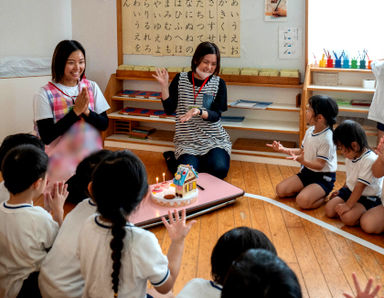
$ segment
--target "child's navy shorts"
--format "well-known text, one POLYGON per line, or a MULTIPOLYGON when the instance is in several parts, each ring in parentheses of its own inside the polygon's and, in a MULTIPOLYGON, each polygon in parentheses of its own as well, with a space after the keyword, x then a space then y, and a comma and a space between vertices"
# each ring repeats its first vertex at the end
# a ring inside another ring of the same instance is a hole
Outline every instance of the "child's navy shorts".
MULTIPOLYGON (((362 204, 366 210, 368 210, 382 204, 381 199, 380 197, 376 196, 361 196, 359 200, 358 199, 358 203, 362 204)), ((344 187, 339 190, 339 192, 338 197, 342 198, 346 202, 349 198, 352 192, 350 191, 348 187, 344 187)))
POLYGON ((384 124, 379 122, 377 122, 377 129, 383 131, 384 131, 384 124))
POLYGON ((311 184, 317 184, 325 191, 325 195, 328 195, 332 190, 334 186, 334 183, 336 179, 336 173, 334 172, 315 172, 305 167, 302 168, 302 169, 297 175, 305 187, 311 184))

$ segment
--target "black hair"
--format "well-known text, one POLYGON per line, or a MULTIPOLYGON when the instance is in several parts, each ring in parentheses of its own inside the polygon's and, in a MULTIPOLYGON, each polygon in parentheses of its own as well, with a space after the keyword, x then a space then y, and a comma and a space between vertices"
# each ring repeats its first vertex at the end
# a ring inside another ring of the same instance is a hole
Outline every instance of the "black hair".
POLYGON ((218 46, 214 43, 206 41, 199 44, 196 49, 192 58, 191 64, 191 68, 193 72, 195 72, 197 67, 201 62, 206 54, 215 54, 217 58, 216 67, 215 71, 214 72, 215 75, 218 75, 220 71, 220 52, 218 46))
POLYGON ((233 263, 223 286, 221 297, 225 298, 232 297, 239 297, 290 298, 301 298, 302 296, 300 285, 294 272, 290 269, 286 263, 277 256, 271 252, 263 249, 250 249, 243 254, 240 258, 233 263))
POLYGON ((369 147, 366 135, 364 130, 360 124, 352 120, 345 120, 335 128, 333 135, 333 140, 336 146, 342 145, 346 148, 354 151, 354 148, 352 146, 352 142, 356 142, 359 146, 359 150, 356 151, 362 153, 364 149, 369 147))
MULTIPOLYGON (((63 40, 58 43, 53 53, 51 65, 52 81, 59 83, 63 79, 65 67, 69 56, 74 52, 78 50, 82 52, 85 60, 86 58, 85 50, 83 47, 78 41, 74 40, 63 40)), ((85 68, 81 75, 80 80, 82 79, 85 73, 85 68)))
POLYGON ((262 248, 270 251, 274 254, 276 254, 276 249, 272 243, 264 233, 258 230, 247 227, 237 227, 225 233, 220 237, 212 251, 211 260, 212 276, 214 281, 219 284, 223 284, 226 275, 233 261, 237 259, 242 253, 251 248, 262 248))
POLYGON ((80 202, 84 199, 90 197, 88 190, 88 185, 91 180, 92 174, 93 171, 98 164, 112 152, 109 150, 100 150, 93 153, 82 160, 77 166, 75 174, 67 180, 66 184, 68 184, 68 196, 66 201, 71 203, 76 204, 80 202))
POLYGON ((138 157, 129 151, 125 150, 121 151, 112 152, 96 166, 92 176, 92 186, 91 188, 92 196, 96 203, 98 211, 102 217, 112 222, 112 238, 110 245, 112 252, 111 257, 113 262, 112 283, 112 288, 115 294, 118 294, 119 278, 119 274, 121 266, 121 252, 124 245, 123 240, 126 234, 125 226, 126 222, 126 216, 130 214, 140 203, 148 190, 147 176, 145 168, 143 164, 138 157))
POLYGON ((8 151, 17 146, 20 145, 28 144, 33 145, 42 150, 44 150, 44 143, 37 137, 31 134, 25 133, 19 133, 17 134, 9 135, 5 137, 0 147, 0 168, 4 158, 8 151))
POLYGON ((336 118, 338 114, 338 106, 336 102, 331 97, 324 95, 313 95, 309 100, 309 104, 312 108, 315 116, 319 115, 319 114, 323 116, 326 120, 328 126, 333 130, 333 126, 336 122, 336 118))
POLYGON ((19 145, 12 149, 6 154, 2 163, 1 168, 5 186, 11 194, 17 194, 26 190, 35 182, 39 179, 45 177, 48 165, 48 155, 42 150, 33 145, 19 145))

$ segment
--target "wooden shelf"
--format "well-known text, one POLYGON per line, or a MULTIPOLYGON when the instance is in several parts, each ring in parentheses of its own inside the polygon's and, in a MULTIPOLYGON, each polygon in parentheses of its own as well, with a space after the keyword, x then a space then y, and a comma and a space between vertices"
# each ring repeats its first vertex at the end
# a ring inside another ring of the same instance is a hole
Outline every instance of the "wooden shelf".
POLYGON ((163 140, 144 139, 133 138, 128 136, 129 135, 121 134, 113 134, 105 138, 105 141, 119 142, 128 143, 133 143, 147 145, 168 146, 166 147, 174 148, 174 146, 173 141, 163 140))
POLYGON ((343 92, 360 93, 373 94, 375 91, 375 89, 368 89, 360 87, 344 86, 327 86, 313 85, 309 85, 307 88, 307 90, 314 91, 326 91, 343 92))
POLYGON ((118 112, 113 112, 108 114, 108 118, 110 119, 126 121, 129 120, 135 121, 150 122, 166 123, 175 124, 175 120, 171 118, 150 117, 141 116, 127 115, 121 114, 118 112))
MULTIPOLYGON (((245 119, 241 122, 222 122, 224 128, 235 129, 257 131, 277 132, 293 134, 299 134, 299 127, 298 123, 294 122, 286 121, 272 121, 253 119, 245 119)), ((107 115, 110 119, 126 121, 128 120, 135 121, 164 123, 175 124, 175 119, 152 117, 148 117, 129 115, 124 115, 117 112, 114 112, 107 115)))
POLYGON ((253 131, 276 132, 280 133, 295 134, 299 134, 299 123, 288 121, 279 121, 275 120, 273 121, 253 119, 249 119, 245 118, 242 122, 222 122, 224 128, 231 129, 235 129, 253 131))
MULTIPOLYGON (((283 111, 294 112, 298 112, 300 111, 300 107, 297 107, 294 105, 285 104, 273 103, 264 110, 277 111, 283 111)), ((228 105, 228 108, 234 109, 238 109, 257 110, 263 110, 261 109, 255 109, 243 107, 239 107, 233 106, 228 105)))
MULTIPOLYGON (((229 85, 254 86, 266 87, 289 88, 294 88, 301 89, 300 79, 291 77, 282 77, 260 76, 238 75, 226 75, 220 74, 219 76, 229 85)), ((121 70, 116 70, 116 78, 119 80, 154 80, 153 75, 152 77, 153 72, 147 71, 121 70)), ((177 73, 171 72, 169 74, 169 79, 172 80, 177 73)))
MULTIPOLYGON (((272 104, 266 108, 266 110, 277 111, 290 111, 288 112, 296 111, 300 111, 300 108, 294 105, 284 104, 274 103, 272 104)), ((156 103, 161 103, 161 100, 152 99, 148 99, 130 98, 118 96, 114 96, 113 95, 112 100, 120 101, 135 102, 144 102, 149 103, 147 102, 156 103)), ((232 106, 228 105, 228 108, 241 109, 259 110, 261 109, 256 109, 240 107, 232 106)))
POLYGON ((337 73, 341 72, 360 73, 368 73, 366 74, 372 73, 371 69, 360 69, 342 68, 326 68, 314 66, 311 65, 310 67, 312 72, 337 72, 337 73))
POLYGON ((142 102, 152 102, 161 103, 161 100, 159 99, 151 99, 135 98, 131 98, 119 96, 116 95, 111 97, 112 100, 121 101, 142 102))
POLYGON ((369 106, 365 106, 351 105, 339 105, 339 112, 342 111, 347 112, 360 113, 364 113, 368 114, 369 110, 369 106))

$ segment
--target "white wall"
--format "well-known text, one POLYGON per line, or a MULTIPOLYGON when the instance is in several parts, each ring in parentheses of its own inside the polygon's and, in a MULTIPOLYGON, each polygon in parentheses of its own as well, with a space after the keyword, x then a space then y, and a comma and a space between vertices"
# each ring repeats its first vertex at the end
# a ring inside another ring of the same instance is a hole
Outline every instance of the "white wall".
POLYGON ((44 77, 36 77, 18 78, 0 79, 0 124, 0 143, 6 135, 23 132, 26 133, 31 133, 33 130, 33 95, 38 89, 40 87, 44 85, 50 80, 50 76, 46 76, 44 77))
POLYGON ((71 38, 72 33, 71 16, 71 0, 0 0, 0 57, 13 56, 44 57, 51 57, 55 46, 60 40, 71 38))
MULTIPOLYGON (((13 56, 30 57, 51 57, 56 44, 61 40, 72 38, 71 4, 71 0, 0 0, 0 58, 13 56)), ((51 78, 48 76, 35 77, 4 79, 0 79, 0 143, 6 135, 20 132, 31 132, 33 128, 33 111, 32 106, 33 94, 51 78)))
POLYGON ((87 68, 86 72, 88 78, 97 82, 103 92, 107 84, 110 75, 116 71, 117 67, 117 35, 116 6, 116 0, 72 0, 72 35, 73 39, 80 41, 85 48, 87 57, 87 68))

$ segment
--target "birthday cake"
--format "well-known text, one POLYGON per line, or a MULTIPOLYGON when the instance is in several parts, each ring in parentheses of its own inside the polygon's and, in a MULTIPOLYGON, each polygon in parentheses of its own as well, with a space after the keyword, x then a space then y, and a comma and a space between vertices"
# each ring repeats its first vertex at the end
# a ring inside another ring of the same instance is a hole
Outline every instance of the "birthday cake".
POLYGON ((196 171, 189 165, 179 165, 174 179, 170 181, 166 181, 153 185, 151 191, 151 199, 156 203, 163 206, 174 207, 179 207, 189 205, 197 200, 198 194, 197 184, 196 180, 198 176, 196 171))

